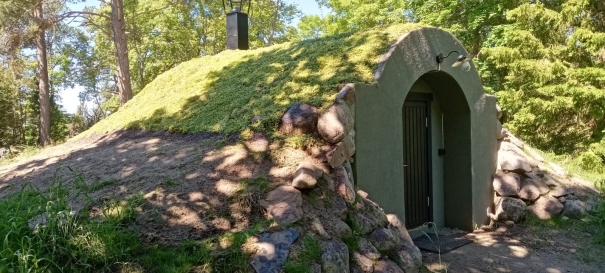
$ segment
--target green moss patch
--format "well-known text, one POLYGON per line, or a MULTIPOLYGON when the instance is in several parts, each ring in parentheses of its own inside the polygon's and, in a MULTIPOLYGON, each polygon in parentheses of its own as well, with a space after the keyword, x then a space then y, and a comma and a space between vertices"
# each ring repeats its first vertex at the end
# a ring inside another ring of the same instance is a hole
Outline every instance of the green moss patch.
POLYGON ((400 24, 295 43, 287 43, 250 51, 226 51, 214 56, 199 58, 183 63, 159 76, 115 114, 95 125, 83 135, 87 135, 95 132, 104 133, 121 129, 140 129, 158 131, 163 130, 179 133, 216 132, 228 134, 247 130, 270 132, 274 130, 282 115, 294 102, 304 102, 324 109, 335 99, 338 84, 345 83, 372 82, 374 72, 380 57, 401 34, 423 27, 418 24, 400 24), (254 116, 259 116, 261 120, 253 125, 249 124, 254 116))

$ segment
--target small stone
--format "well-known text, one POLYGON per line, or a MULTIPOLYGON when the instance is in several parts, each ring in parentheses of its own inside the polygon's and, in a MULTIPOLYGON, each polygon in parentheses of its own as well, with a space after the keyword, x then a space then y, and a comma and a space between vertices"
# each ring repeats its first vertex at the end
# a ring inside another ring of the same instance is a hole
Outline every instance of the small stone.
POLYGON ((263 272, 278 273, 284 265, 288 256, 291 244, 298 238, 298 232, 291 228, 289 228, 283 231, 272 233, 264 233, 260 234, 258 240, 255 244, 257 250, 252 257, 252 261, 249 263, 252 265, 256 272, 263 272))
POLYGON ((353 252, 353 257, 352 262, 362 271, 360 272, 368 273, 372 273, 374 270, 374 265, 373 260, 365 256, 358 252, 353 252))
POLYGON ((350 109, 346 104, 336 103, 330 107, 327 111, 320 116, 317 123, 317 130, 321 137, 327 142, 333 144, 337 143, 343 140, 344 138, 353 127, 354 121, 352 113, 350 109))
POLYGON ((370 234, 369 239, 372 244, 381 252, 386 252, 391 250, 395 248, 399 243, 398 238, 388 229, 380 228, 375 230, 370 234))
POLYGON ((564 207, 556 198, 549 196, 542 196, 531 206, 527 207, 531 212, 539 218, 545 220, 550 219, 555 216, 560 214, 564 207))
POLYGON ((418 272, 420 267, 422 266, 422 255, 419 249, 415 246, 409 247, 404 246, 394 251, 388 256, 405 272, 418 272))
POLYGON ((524 149, 524 143, 513 135, 510 131, 507 130, 508 141, 516 146, 521 149, 524 149))
POLYGON ((532 167, 532 173, 534 174, 540 178, 544 178, 545 176, 545 175, 542 170, 538 167, 534 167, 533 169, 532 167))
POLYGON ((566 202, 565 201, 563 212, 564 215, 570 218, 580 219, 581 218, 585 215, 586 211, 586 204, 583 202, 579 200, 570 200, 566 202))
POLYGON ((355 151, 355 144, 351 137, 352 136, 346 136, 343 141, 338 143, 335 147, 326 154, 329 163, 332 168, 337 168, 335 167, 341 166, 350 158, 354 155, 355 151))
POLYGON ((550 196, 557 198, 561 197, 565 197, 569 195, 574 193, 575 192, 571 189, 560 186, 561 187, 556 187, 552 190, 549 193, 550 196))
POLYGON ((368 218, 365 214, 361 212, 358 212, 353 215, 354 225, 354 230, 362 234, 367 234, 373 231, 374 229, 379 227, 379 225, 372 219, 368 218))
POLYGON ((339 195, 343 197, 347 204, 352 204, 355 202, 355 193, 354 188, 352 184, 349 179, 348 175, 344 167, 341 166, 334 169, 334 174, 336 191, 339 195))
POLYGON ((279 131, 286 134, 305 134, 314 132, 316 128, 318 119, 318 112, 316 108, 312 106, 305 103, 297 103, 292 105, 282 117, 279 127, 279 131))
POLYGON ((324 240, 328 240, 331 239, 331 236, 327 233, 322 224, 320 220, 316 218, 312 218, 314 219, 311 222, 311 226, 313 231, 314 231, 318 234, 320 238, 324 240))
POLYGON ((563 216, 562 215, 561 220, 565 221, 569 220, 569 217, 565 216, 563 216))
POLYGON ((260 201, 261 206, 266 210, 269 218, 275 220, 280 225, 285 225, 293 223, 301 219, 303 214, 302 207, 302 195, 298 190, 291 186, 280 186, 268 194, 266 199, 260 201))
POLYGON ((339 219, 335 219, 333 223, 334 227, 334 231, 335 235, 342 239, 348 237, 352 235, 352 231, 351 229, 346 223, 339 219))
POLYGON ((513 221, 508 220, 510 221, 505 221, 505 225, 510 226, 514 226, 515 224, 515 222, 513 221))
POLYGON ((566 202, 566 198, 562 196, 557 198, 561 203, 565 203, 566 202))
POLYGON ((375 264, 374 269, 374 273, 406 273, 403 271, 397 265, 397 264, 392 261, 388 260, 380 260, 375 264))
POLYGON ((381 255, 377 249, 372 245, 370 241, 365 238, 359 236, 358 243, 359 252, 363 255, 370 259, 375 260, 379 259, 381 255))
POLYGON ((335 240, 331 241, 321 242, 321 247, 322 273, 349 273, 349 251, 346 245, 340 241, 335 240))
POLYGON ((362 190, 359 190, 358 189, 357 194, 363 198, 366 198, 367 200, 368 194, 368 193, 362 190))
MULTIPOLYGON (((337 102, 341 103, 344 102, 350 107, 354 105, 355 103, 355 85, 352 83, 348 83, 346 84, 340 84, 338 89, 339 91, 336 98, 337 102)), ((354 115, 354 112, 351 113, 354 115)))
POLYGON ((509 197, 512 196, 518 196, 521 185, 520 176, 515 173, 503 173, 494 175, 493 184, 494 190, 501 196, 509 197))
POLYGON ((496 131, 497 135, 497 139, 500 140, 504 139, 507 135, 506 136, 506 131, 504 131, 501 123, 498 119, 496 122, 497 122, 496 131))
POLYGON ((313 189, 317 183, 317 179, 321 177, 323 173, 323 170, 312 162, 308 161, 302 161, 299 165, 294 175, 294 178, 292 182, 292 186, 298 189, 313 189))
POLYGON ((500 119, 502 116, 502 111, 501 107, 497 104, 496 105, 497 119, 500 119))

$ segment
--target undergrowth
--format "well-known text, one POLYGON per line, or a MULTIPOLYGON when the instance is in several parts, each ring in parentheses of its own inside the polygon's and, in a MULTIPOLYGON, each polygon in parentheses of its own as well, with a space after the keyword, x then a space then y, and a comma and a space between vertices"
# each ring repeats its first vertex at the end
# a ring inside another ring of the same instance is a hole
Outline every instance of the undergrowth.
POLYGON ((136 194, 123 201, 111 200, 101 205, 101 215, 91 213, 86 208, 76 213, 70 210, 69 202, 76 197, 86 199, 86 193, 112 183, 100 181, 85 187, 84 178, 76 171, 69 168, 60 168, 68 171, 62 175, 57 171, 50 187, 45 192, 26 184, 18 193, 0 201, 0 272, 249 272, 248 262, 252 251, 247 245, 252 237, 264 227, 268 226, 268 222, 261 222, 249 229, 241 232, 225 233, 219 237, 211 238, 198 242, 188 241, 176 246, 161 245, 157 244, 151 245, 142 242, 137 232, 136 221, 137 208, 143 205, 145 201, 142 194, 136 194))

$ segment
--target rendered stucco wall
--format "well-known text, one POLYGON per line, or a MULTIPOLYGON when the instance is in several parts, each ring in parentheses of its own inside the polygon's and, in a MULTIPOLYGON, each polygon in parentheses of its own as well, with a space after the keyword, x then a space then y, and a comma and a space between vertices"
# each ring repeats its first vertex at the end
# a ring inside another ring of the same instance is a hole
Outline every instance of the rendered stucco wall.
MULTIPOLYGON (((443 158, 443 194, 444 222, 446 226, 470 230, 477 225, 481 225, 487 222, 485 210, 492 203, 491 178, 496 166, 496 125, 493 121, 496 115, 495 98, 484 94, 479 77, 474 67, 469 72, 450 67, 455 58, 445 59, 440 72, 434 57, 439 53, 446 54, 453 50, 466 54, 464 48, 450 33, 434 28, 425 28, 403 35, 384 57, 375 74, 376 84, 355 84, 356 145, 355 168, 356 183, 384 208, 387 213, 397 214, 400 219, 405 219, 403 168, 403 138, 401 110, 406 97, 413 85, 420 79, 430 88, 444 115, 444 129, 446 154, 443 158)), ((440 120, 433 118, 433 123, 440 120)), ((438 147, 432 146, 435 152, 438 147)))

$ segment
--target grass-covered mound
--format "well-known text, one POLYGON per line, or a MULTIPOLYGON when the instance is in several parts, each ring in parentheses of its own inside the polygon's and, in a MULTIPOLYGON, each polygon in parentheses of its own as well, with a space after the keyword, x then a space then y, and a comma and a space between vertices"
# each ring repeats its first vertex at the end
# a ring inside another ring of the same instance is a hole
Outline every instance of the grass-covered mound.
POLYGON ((275 129, 283 113, 295 102, 305 102, 318 107, 325 107, 334 100, 338 83, 347 83, 372 82, 374 72, 380 57, 397 38, 404 33, 422 27, 418 24, 400 24, 294 43, 287 43, 249 51, 226 51, 214 56, 199 58, 183 63, 159 76, 116 113, 92 127, 87 133, 97 132, 102 133, 122 129, 141 129, 157 131, 162 130, 181 133, 208 132, 231 133, 248 129, 269 132, 275 129), (254 116, 261 116, 261 121, 253 125, 249 124, 254 116))

